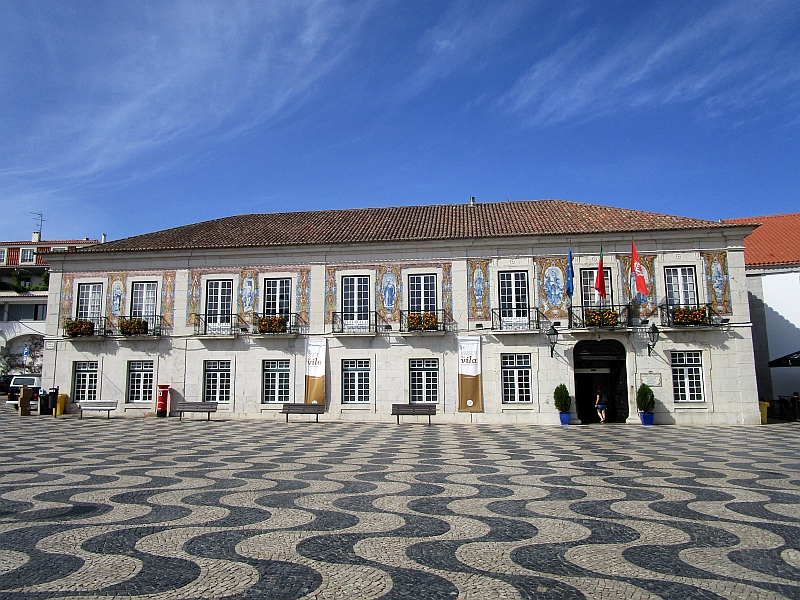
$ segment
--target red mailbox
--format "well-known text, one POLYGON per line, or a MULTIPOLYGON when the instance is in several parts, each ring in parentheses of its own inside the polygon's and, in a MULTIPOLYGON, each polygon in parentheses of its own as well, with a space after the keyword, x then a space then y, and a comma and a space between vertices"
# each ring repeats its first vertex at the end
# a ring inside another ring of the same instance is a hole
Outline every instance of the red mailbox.
POLYGON ((157 417, 166 417, 168 412, 168 408, 169 392, 170 384, 158 384, 157 409, 157 417))

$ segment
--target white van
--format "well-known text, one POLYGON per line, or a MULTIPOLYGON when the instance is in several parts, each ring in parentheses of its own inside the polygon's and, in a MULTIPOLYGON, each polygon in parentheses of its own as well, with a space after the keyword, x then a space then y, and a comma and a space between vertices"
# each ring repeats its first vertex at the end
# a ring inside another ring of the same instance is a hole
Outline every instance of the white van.
POLYGON ((19 396, 23 386, 27 386, 33 390, 33 395, 32 404, 38 402, 39 395, 44 391, 40 389, 41 383, 41 376, 37 374, 24 374, 22 375, 14 375, 9 384, 9 389, 7 403, 17 406, 19 396))

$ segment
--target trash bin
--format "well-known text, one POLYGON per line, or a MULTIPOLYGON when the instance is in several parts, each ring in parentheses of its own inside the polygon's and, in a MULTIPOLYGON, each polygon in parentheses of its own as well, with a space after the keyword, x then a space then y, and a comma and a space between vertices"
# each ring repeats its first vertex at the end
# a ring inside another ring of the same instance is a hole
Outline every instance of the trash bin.
POLYGON ((59 393, 59 387, 55 387, 49 389, 47 396, 48 412, 47 414, 51 414, 56 416, 57 400, 59 393))
POLYGON ((761 424, 767 424, 768 420, 767 414, 767 410, 771 403, 764 401, 759 401, 759 405, 761 416, 761 424))
POLYGON ((64 414, 67 398, 67 394, 58 394, 56 410, 55 415, 59 416, 64 414))

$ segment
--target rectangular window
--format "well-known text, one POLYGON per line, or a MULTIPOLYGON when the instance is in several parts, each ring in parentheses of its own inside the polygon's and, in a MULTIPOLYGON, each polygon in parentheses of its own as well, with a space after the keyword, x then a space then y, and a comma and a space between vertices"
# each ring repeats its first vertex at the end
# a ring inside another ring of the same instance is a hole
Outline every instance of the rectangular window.
POLYGON ((129 361, 128 366, 128 381, 127 402, 132 403, 137 402, 148 403, 152 403, 153 397, 153 385, 154 381, 153 370, 154 361, 129 361))
POLYGON ((703 393, 702 360, 700 351, 672 351, 671 356, 671 361, 673 385, 674 402, 704 402, 703 393))
POLYGON ((500 272, 499 277, 500 313, 504 328, 512 328, 516 326, 527 326, 529 321, 528 288, 527 273, 522 271, 514 272, 500 272))
POLYGON ((79 319, 94 320, 99 319, 101 315, 102 299, 102 289, 103 287, 101 283, 87 283, 83 284, 78 284, 77 303, 76 317, 79 319))
POLYGON ((694 267, 669 267, 665 269, 666 295, 667 303, 671 305, 688 305, 692 306, 697 305, 696 281, 694 267))
POLYGON ((289 360, 265 360, 263 363, 263 403, 290 402, 290 365, 289 360))
POLYGON ((22 248, 20 254, 20 264, 29 263, 35 263, 35 253, 34 249, 26 248, 22 248))
POLYGON ((97 400, 98 366, 98 362, 94 361, 80 361, 74 363, 73 393, 72 398, 73 402, 92 401, 97 400))
POLYGON ((437 311, 436 278, 436 274, 427 274, 423 275, 409 275, 409 312, 413 313, 432 312, 437 311))
POLYGON ((231 390, 231 361, 204 361, 204 392, 203 401, 226 403, 230 402, 231 390))
POLYGON ((207 285, 206 316, 207 329, 206 327, 206 333, 213 334, 230 334, 232 330, 233 285, 232 280, 208 280, 207 285))
POLYGON ((604 268, 604 274, 606 294, 606 300, 602 299, 594 286, 597 274, 597 269, 581 269, 581 281, 582 303, 585 306, 600 305, 609 305, 613 303, 613 292, 611 282, 611 268, 604 268))
POLYGON ((369 327, 369 276, 346 276, 342 278, 342 309, 343 325, 346 331, 367 331, 369 327))
POLYGON ((134 282, 132 285, 131 300, 131 317, 135 317, 140 318, 154 316, 156 313, 157 282, 134 282))
POLYGON ((355 403, 368 403, 370 400, 370 360, 364 360, 360 359, 356 360, 349 359, 347 360, 342 360, 342 404, 355 403))
POLYGON ((438 359, 411 359, 409 363, 410 367, 410 402, 415 403, 438 402, 438 359))
POLYGON ((6 249, 4 248, 0 248, 0 264, 5 264, 6 260, 6 249))
POLYGON ((265 286, 264 309, 264 315, 288 315, 290 312, 290 304, 291 278, 282 278, 280 279, 265 279, 265 286))
POLYGON ((501 354, 502 399, 503 403, 528 403, 532 401, 531 392, 531 375, 530 354, 501 354))
POLYGON ((8 321, 21 321, 26 320, 41 321, 46 320, 46 304, 9 304, 7 310, 7 315, 6 317, 8 321))

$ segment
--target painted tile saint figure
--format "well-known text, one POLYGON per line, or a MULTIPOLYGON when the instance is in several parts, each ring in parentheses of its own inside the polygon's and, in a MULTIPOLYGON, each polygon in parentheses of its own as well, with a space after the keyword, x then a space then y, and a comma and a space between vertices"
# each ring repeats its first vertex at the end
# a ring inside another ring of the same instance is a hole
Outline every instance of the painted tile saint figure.
POLYGON ((383 277, 382 285, 383 305, 386 310, 393 310, 394 308, 396 293, 396 279, 394 273, 385 273, 383 277))
POLYGON ((548 303, 552 306, 557 306, 561 304, 565 290, 564 281, 564 274, 558 267, 552 266, 546 269, 544 276, 544 288, 548 303))
POLYGON ((476 308, 481 309, 483 305, 483 300, 485 288, 485 279, 482 270, 479 268, 474 271, 473 286, 476 308))

